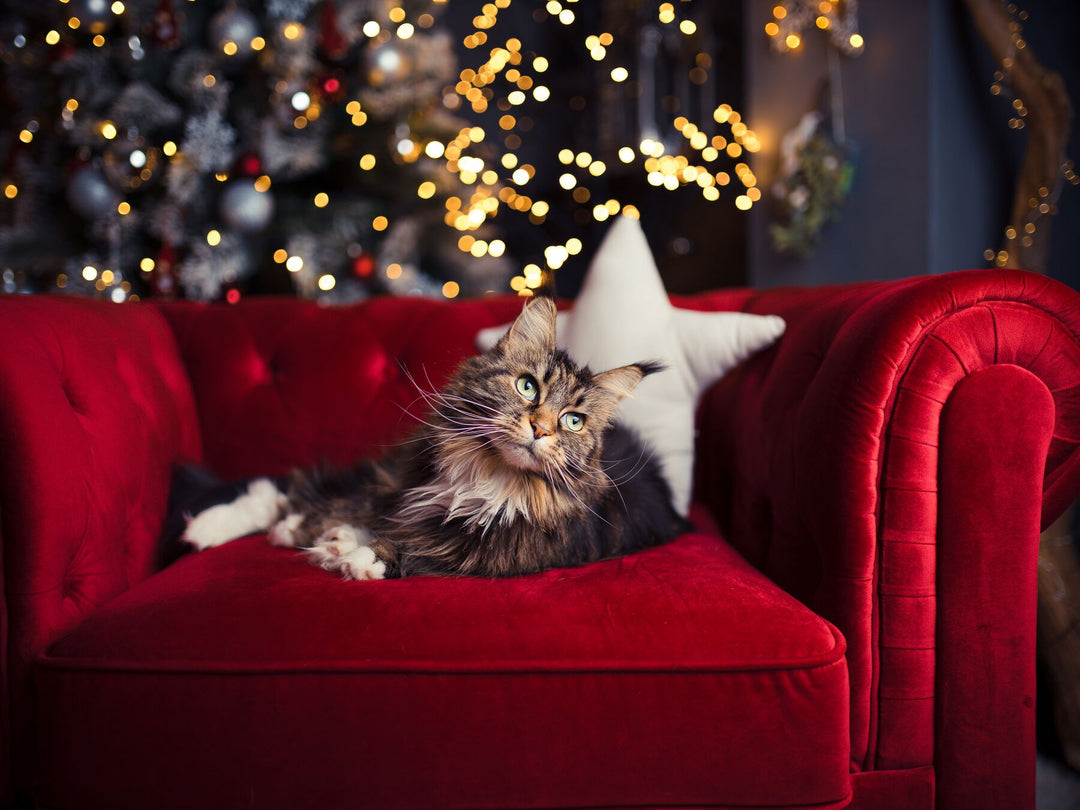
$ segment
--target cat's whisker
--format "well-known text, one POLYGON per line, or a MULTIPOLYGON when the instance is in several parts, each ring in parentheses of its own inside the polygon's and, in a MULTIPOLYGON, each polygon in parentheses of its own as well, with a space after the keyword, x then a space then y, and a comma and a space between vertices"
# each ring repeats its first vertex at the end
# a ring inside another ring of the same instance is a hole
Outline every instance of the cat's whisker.
MULTIPOLYGON (((617 477, 612 477, 607 471, 612 467, 629 461, 630 456, 614 459, 607 459, 600 462, 602 469, 603 475, 616 486, 626 483, 636 477, 654 458, 645 446, 642 446, 638 456, 631 466, 630 470, 617 477)), ((578 468, 584 470, 581 465, 572 458, 568 460, 578 468)))
POLYGON ((612 525, 584 501, 574 488, 566 476, 565 472, 559 466, 550 463, 544 458, 543 463, 544 468, 552 470, 557 474, 564 483, 566 491, 586 510, 599 520, 610 526, 612 525))
POLYGON ((439 391, 431 380, 426 368, 424 367, 425 377, 431 388, 427 390, 423 389, 415 379, 410 374, 406 373, 412 383, 430 403, 438 402, 451 411, 464 415, 473 415, 453 403, 451 400, 456 400, 473 406, 494 415, 502 413, 496 408, 466 397, 446 391, 439 391))

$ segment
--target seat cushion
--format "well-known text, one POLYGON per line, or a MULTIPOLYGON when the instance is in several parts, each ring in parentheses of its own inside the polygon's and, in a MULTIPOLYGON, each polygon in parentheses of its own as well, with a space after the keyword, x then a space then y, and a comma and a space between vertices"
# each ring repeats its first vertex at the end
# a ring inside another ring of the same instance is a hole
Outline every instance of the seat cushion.
POLYGON ((43 805, 75 808, 308 807, 442 808, 672 806, 829 806, 848 797, 848 687, 843 638, 835 629, 768 581, 718 537, 698 533, 634 556, 513 579, 428 578, 351 583, 310 565, 301 554, 251 537, 185 558, 98 610, 37 661, 43 805))

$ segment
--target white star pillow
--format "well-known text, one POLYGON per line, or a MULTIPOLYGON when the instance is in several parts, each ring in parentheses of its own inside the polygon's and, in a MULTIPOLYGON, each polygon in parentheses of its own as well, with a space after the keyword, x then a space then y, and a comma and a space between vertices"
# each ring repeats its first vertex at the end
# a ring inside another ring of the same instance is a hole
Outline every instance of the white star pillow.
MULTIPOLYGON (((694 419, 698 400, 706 389, 750 355, 774 343, 784 331, 785 323, 781 317, 731 312, 697 312, 672 307, 638 220, 620 215, 609 230, 594 257, 572 312, 558 315, 557 342, 577 362, 600 370, 655 359, 667 365, 667 370, 646 378, 621 405, 621 421, 635 429, 656 453, 673 494, 675 508, 684 516, 688 513, 691 493, 694 445, 694 419)), ((483 330, 477 336, 478 347, 485 350, 494 345, 508 327, 483 330)))

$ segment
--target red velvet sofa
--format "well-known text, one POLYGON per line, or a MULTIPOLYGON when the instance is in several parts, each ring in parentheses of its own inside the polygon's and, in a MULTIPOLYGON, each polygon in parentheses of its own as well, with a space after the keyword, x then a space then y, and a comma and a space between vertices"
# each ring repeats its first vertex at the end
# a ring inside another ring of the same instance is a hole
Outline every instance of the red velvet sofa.
POLYGON ((245 300, 236 305, 110 304, 52 296, 0 298, 0 501, 3 553, 1 747, 6 800, 50 808, 545 808, 686 807, 1033 808, 1037 534, 1080 492, 1080 294, 1045 278, 1011 271, 972 272, 825 288, 714 292, 677 300, 682 307, 777 313, 789 322, 784 338, 710 389, 699 410, 694 532, 638 556, 515 579, 430 579, 349 583, 256 536, 184 558, 160 571, 154 555, 175 460, 201 460, 228 478, 275 472, 324 460, 344 462, 401 438, 421 404, 401 368, 438 383, 472 347, 476 330, 510 320, 521 303, 508 297, 456 302, 388 298, 339 309, 288 299, 245 300))

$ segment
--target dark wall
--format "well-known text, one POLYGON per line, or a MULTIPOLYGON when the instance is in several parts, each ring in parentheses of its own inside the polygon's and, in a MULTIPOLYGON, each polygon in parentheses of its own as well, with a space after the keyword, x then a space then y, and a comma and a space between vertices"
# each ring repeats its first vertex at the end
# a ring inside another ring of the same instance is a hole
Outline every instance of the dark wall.
MULTIPOLYGON (((860 28, 867 44, 864 55, 841 60, 847 134, 858 146, 855 181, 840 220, 828 226, 816 252, 805 260, 778 255, 768 240, 768 206, 756 206, 749 215, 749 282, 762 287, 891 278, 988 266, 982 252, 1001 241, 1026 132, 1010 131, 1008 102, 988 93, 995 66, 960 0, 921 0, 910 3, 860 3, 860 28)), ((764 190, 769 189, 776 172, 780 139, 816 101, 828 73, 824 37, 807 35, 801 52, 783 55, 770 50, 762 29, 770 17, 770 4, 747 4, 746 43, 749 118, 764 145, 755 167, 764 190)), ((1030 12, 1023 33, 1038 58, 1049 68, 1062 72, 1070 89, 1080 87, 1075 45, 1069 41, 1078 29, 1080 10, 1074 0, 1038 0, 1021 6, 1030 12)), ((1059 200, 1060 212, 1054 223, 1050 274, 1075 285, 1080 262, 1079 189, 1066 185, 1059 200)), ((1070 153, 1079 153, 1075 130, 1070 153)))

